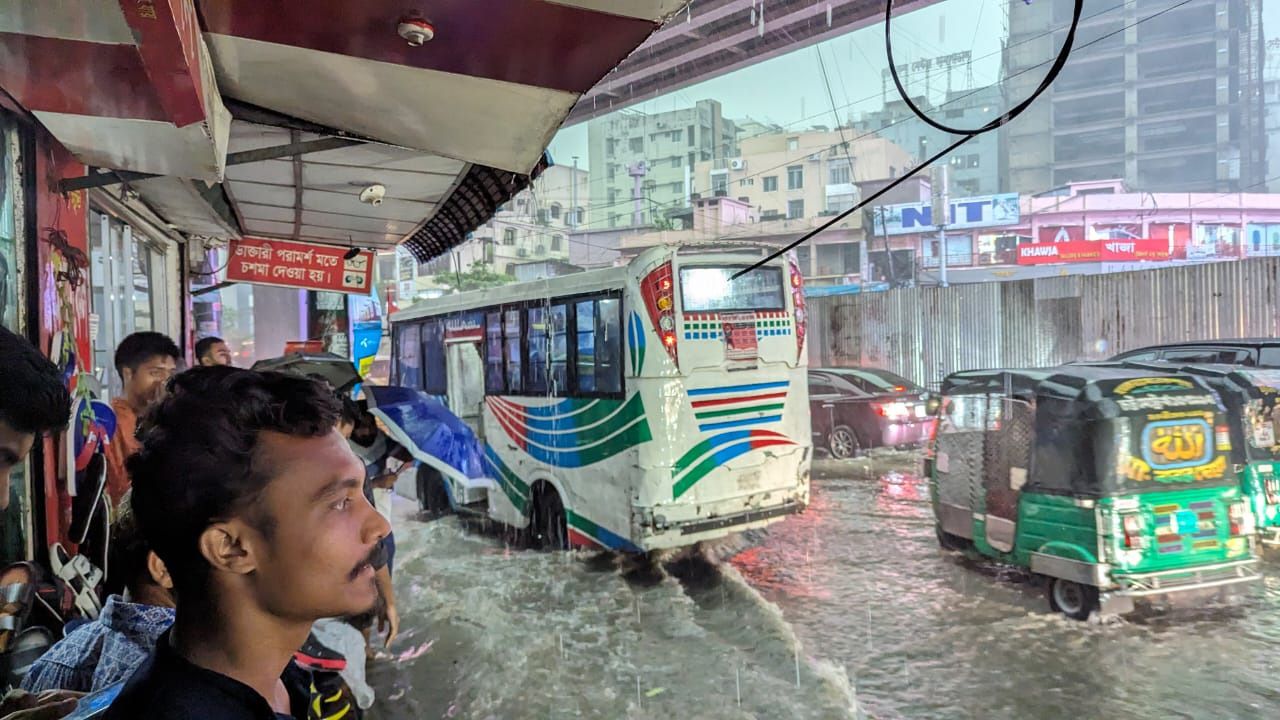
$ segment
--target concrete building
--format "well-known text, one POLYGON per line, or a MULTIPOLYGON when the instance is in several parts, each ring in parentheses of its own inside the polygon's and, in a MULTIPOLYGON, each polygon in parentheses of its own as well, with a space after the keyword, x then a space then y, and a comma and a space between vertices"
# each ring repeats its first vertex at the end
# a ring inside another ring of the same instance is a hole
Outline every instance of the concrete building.
MULTIPOLYGON (((1122 178, 1134 190, 1154 192, 1233 192, 1258 186, 1266 173, 1262 78, 1261 0, 1196 0, 1172 9, 1162 0, 1139 0, 1124 5, 1094 0, 1087 2, 1075 43, 1077 50, 1049 90, 1006 130, 1002 159, 1003 191, 1036 193, 1074 182, 1122 178)), ((1062 45, 1072 6, 1064 3, 1010 4, 1003 82, 1006 108, 1026 98, 1043 79, 1044 64, 1062 45)))
MULTIPOLYGON (((873 134, 890 141, 911 153, 918 165, 957 139, 921 121, 902 100, 898 99, 884 104, 881 109, 866 113, 851 123, 857 135, 873 134)), ((977 136, 959 148, 946 160, 950 165, 950 190, 953 195, 973 196, 1000 192, 999 146, 1001 130, 977 136)), ((989 122, 1003 109, 1003 93, 997 85, 980 88, 947 92, 943 101, 934 107, 925 97, 913 97, 913 102, 932 117, 949 125, 966 128, 978 128, 989 122)))
POLYGON ((1264 110, 1266 141, 1266 191, 1271 192, 1280 192, 1280 37, 1267 40, 1263 79, 1264 110))
POLYGON ((757 220, 794 219, 830 216, 855 206, 860 197, 857 183, 874 179, 900 176, 916 163, 911 153, 881 137, 859 137, 855 131, 846 129, 765 135, 741 140, 739 156, 697 163, 693 180, 694 189, 701 197, 733 197, 752 208, 757 220))
POLYGON ((475 262, 490 263, 497 272, 516 275, 516 267, 526 263, 569 262, 569 235, 590 222, 587 197, 590 174, 585 170, 563 165, 554 165, 546 169, 530 188, 518 194, 500 208, 489 222, 477 228, 468 241, 453 251, 424 266, 419 274, 429 287, 431 278, 438 273, 459 268, 464 272, 475 262))
POLYGON ((736 156, 738 130, 733 121, 723 117, 720 102, 703 99, 691 108, 647 115, 635 112, 617 113, 589 122, 588 135, 591 180, 589 201, 595 215, 588 226, 594 229, 640 226, 664 221, 666 210, 686 206, 691 191, 688 183, 695 164, 704 161, 714 161, 736 156))

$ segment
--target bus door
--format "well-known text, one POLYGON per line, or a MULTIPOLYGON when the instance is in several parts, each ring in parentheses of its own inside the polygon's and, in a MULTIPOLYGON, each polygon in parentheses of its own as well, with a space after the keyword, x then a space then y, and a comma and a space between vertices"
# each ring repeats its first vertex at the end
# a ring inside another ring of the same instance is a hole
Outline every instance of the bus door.
POLYGON ((482 410, 485 398, 485 369, 482 355, 483 331, 483 313, 461 313, 449 318, 445 338, 445 351, 447 371, 447 400, 450 410, 470 427, 483 442, 484 437, 482 417, 482 410))

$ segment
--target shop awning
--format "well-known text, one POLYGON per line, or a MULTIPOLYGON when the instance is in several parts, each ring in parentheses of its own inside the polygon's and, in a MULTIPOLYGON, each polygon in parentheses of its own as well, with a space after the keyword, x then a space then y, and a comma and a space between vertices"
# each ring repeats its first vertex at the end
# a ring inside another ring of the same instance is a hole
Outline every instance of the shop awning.
POLYGON ((427 260, 459 243, 544 166, 544 149, 577 100, 681 6, 686 0, 491 0, 481 9, 467 0, 440 0, 419 5, 391 0, 280 2, 247 0, 86 0, 82 3, 34 3, 0 0, 0 84, 89 165, 194 180, 189 189, 126 175, 148 202, 162 191, 179 217, 168 219, 184 231, 202 235, 218 225, 185 202, 212 194, 205 181, 221 181, 241 234, 384 248, 404 241, 420 259, 427 260), (238 153, 268 148, 301 148, 296 153, 237 163, 238 153), (382 184, 386 195, 377 206, 359 201, 362 188, 382 184), (314 151, 308 141, 351 140, 314 151), (405 29, 419 32, 420 46, 406 42, 405 29))

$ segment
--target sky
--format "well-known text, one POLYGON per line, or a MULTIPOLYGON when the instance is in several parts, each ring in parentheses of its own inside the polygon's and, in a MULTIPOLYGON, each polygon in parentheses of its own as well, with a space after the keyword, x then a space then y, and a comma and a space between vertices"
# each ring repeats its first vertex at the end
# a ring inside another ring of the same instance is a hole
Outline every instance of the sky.
MULTIPOLYGON (((879 108, 883 102, 881 76, 887 66, 883 22, 878 18, 873 24, 832 39, 636 105, 625 112, 662 112, 691 106, 699 99, 716 99, 722 103, 725 116, 734 120, 749 117, 759 121, 776 123, 793 130, 817 124, 836 125, 817 54, 823 55, 840 119, 879 108)), ((897 64, 967 50, 972 53, 974 88, 999 82, 1000 54, 1006 30, 1007 12, 1016 12, 1028 2, 1039 3, 1051 0, 945 0, 922 9, 894 16, 893 43, 897 64)), ((587 167, 587 122, 560 130, 548 148, 555 163, 568 165, 576 154, 582 167, 587 167)), ((1263 0, 1263 37, 1280 40, 1280 0, 1263 0)), ((1124 0, 1086 0, 1086 14, 1119 4, 1124 0)), ((962 71, 952 71, 956 89, 966 89, 967 79, 962 71)), ((909 91, 923 90, 923 77, 907 83, 909 91)), ((934 87, 945 86, 945 75, 934 74, 934 87)), ((886 98, 896 100, 896 91, 890 84, 886 98)), ((1167 0, 1171 7, 1179 0, 1167 0)), ((1072 0, 1052 0, 1063 4, 1072 0)))
MULTIPOLYGON (((835 125, 818 57, 822 53, 840 119, 879 108, 882 104, 881 72, 888 67, 882 20, 872 25, 634 106, 628 112, 661 112, 692 106, 698 99, 716 99, 722 103, 725 116, 732 119, 751 118, 796 129, 818 124, 835 125)), ((1022 7, 1024 0, 946 0, 935 5, 894 18, 893 33, 895 60, 900 65, 922 58, 969 50, 973 53, 973 75, 977 87, 998 81, 1005 17, 1010 2, 1022 7)), ((560 130, 549 147, 554 162, 567 165, 576 154, 582 167, 587 165, 587 122, 560 130)), ((967 88, 963 70, 953 70, 953 82, 958 89, 967 88)), ((934 76, 934 85, 945 86, 945 76, 939 73, 934 76)), ((888 99, 897 97, 890 84, 888 99)), ((908 90, 916 91, 916 83, 908 82, 908 90)))

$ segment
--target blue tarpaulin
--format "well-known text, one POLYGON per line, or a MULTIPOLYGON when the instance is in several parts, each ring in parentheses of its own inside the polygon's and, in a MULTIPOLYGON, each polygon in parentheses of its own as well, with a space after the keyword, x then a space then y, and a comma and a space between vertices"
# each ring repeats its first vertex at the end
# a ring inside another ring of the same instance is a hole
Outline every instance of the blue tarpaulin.
POLYGON ((440 401, 418 390, 396 386, 381 386, 365 385, 363 389, 370 411, 384 424, 391 439, 405 447, 416 459, 467 486, 490 486, 493 482, 488 479, 482 444, 468 425, 455 415, 440 401))

